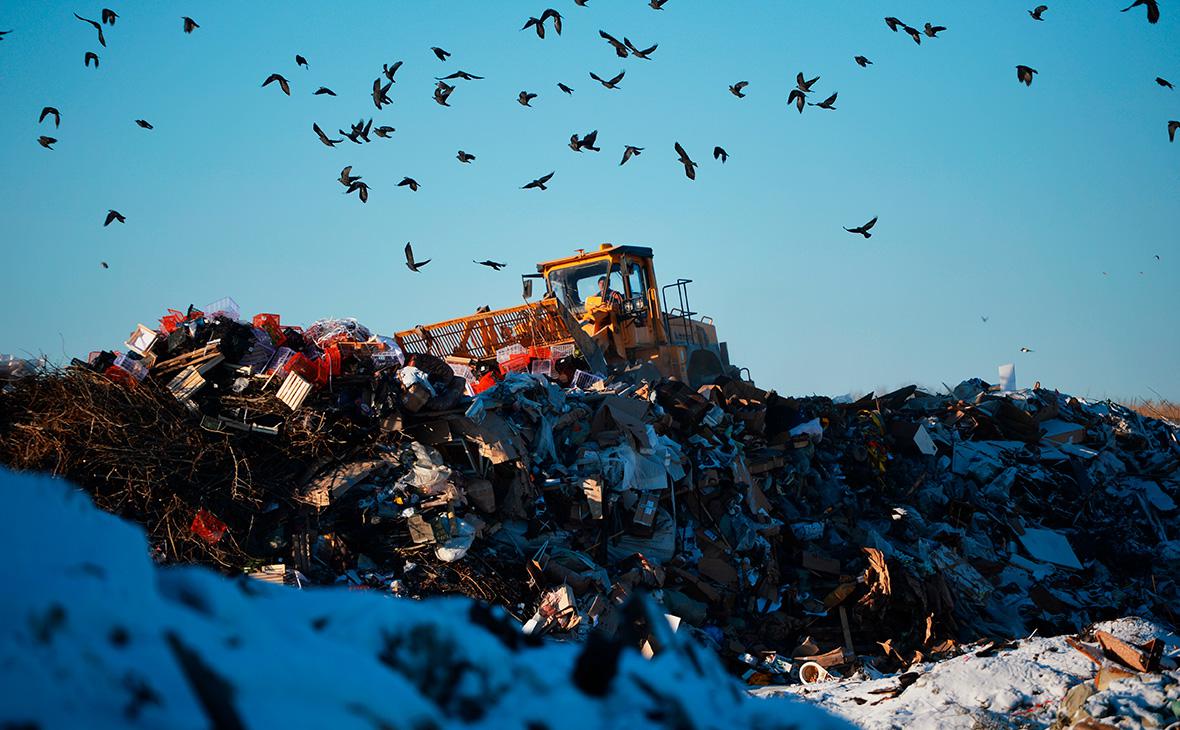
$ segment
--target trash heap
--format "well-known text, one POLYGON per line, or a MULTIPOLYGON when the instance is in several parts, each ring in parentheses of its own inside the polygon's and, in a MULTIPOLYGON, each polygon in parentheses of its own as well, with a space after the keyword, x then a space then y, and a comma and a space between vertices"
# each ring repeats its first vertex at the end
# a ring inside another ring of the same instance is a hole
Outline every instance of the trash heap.
POLYGON ((580 640, 594 629, 613 635, 624 625, 629 596, 648 593, 678 629, 711 646, 750 684, 813 682, 867 667, 886 672, 956 651, 962 641, 1076 631, 1096 620, 1134 614, 1174 624, 1180 562, 1176 500, 1180 498, 1180 429, 1110 402, 1090 402, 1041 388, 1007 392, 974 378, 941 395, 912 386, 880 396, 791 398, 728 377, 696 389, 676 380, 595 374, 572 352, 506 352, 498 367, 410 352, 352 320, 324 320, 299 330, 266 313, 243 323, 232 303, 166 315, 159 327, 138 326, 123 352, 102 352, 59 372, 29 367, 0 386, 0 464, 64 475, 90 492, 100 507, 144 523, 160 560, 211 564, 273 582, 347 585, 411 597, 458 593, 503 606, 528 632, 580 640))

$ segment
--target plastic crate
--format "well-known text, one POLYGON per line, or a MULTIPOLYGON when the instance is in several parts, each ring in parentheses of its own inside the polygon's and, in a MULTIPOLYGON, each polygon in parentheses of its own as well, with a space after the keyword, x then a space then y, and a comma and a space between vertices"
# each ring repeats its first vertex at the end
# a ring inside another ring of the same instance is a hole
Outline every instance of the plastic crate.
POLYGON ((601 383, 605 382, 605 378, 595 374, 580 370, 576 370, 572 379, 572 387, 586 391, 593 390, 595 385, 601 383))
POLYGON ((559 360, 573 355, 575 351, 575 346, 571 343, 566 343, 564 344, 553 345, 549 347, 550 354, 549 357, 554 360, 559 360))
POLYGON ((474 384, 471 387, 475 394, 479 394, 495 386, 499 381, 496 372, 492 371, 487 373, 474 384))
POLYGON ((502 364, 510 360, 515 357, 528 354, 528 349, 518 344, 513 344, 496 351, 496 359, 498 363, 502 364))
POLYGON ((280 315, 268 313, 261 313, 255 315, 252 319, 252 326, 265 332, 270 338, 275 347, 282 345, 285 338, 283 332, 280 315))
POLYGON ((228 318, 237 322, 240 317, 240 309, 236 302, 230 297, 224 297, 205 306, 204 311, 207 319, 211 320, 220 317, 228 318))
POLYGON ((532 361, 532 357, 526 352, 519 354, 513 356, 507 360, 500 363, 500 372, 505 375, 511 372, 527 372, 532 361))
POLYGON ((127 372, 137 381, 142 381, 148 376, 148 369, 141 361, 132 358, 125 354, 119 354, 114 361, 114 367, 118 367, 127 372))
POLYGON ((529 369, 532 374, 536 375, 551 376, 553 372, 553 360, 549 359, 537 359, 532 362, 529 369))

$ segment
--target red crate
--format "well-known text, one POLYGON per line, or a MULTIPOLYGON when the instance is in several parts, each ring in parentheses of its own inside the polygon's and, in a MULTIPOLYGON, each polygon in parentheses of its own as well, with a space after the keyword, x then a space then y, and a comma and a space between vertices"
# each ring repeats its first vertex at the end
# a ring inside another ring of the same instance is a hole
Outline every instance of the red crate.
POLYGON ((490 371, 472 385, 472 389, 477 395, 495 386, 499 380, 495 371, 490 371))

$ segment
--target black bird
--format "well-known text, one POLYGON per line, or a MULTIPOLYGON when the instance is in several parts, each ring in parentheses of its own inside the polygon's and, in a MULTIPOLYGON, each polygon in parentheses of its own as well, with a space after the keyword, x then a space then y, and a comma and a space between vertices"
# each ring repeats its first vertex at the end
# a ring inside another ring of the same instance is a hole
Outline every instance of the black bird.
POLYGON ((183 29, 184 33, 189 34, 194 30, 200 27, 192 18, 185 16, 182 19, 183 25, 183 29))
POLYGON ((373 131, 378 137, 383 138, 388 138, 397 130, 393 127, 389 126, 381 126, 374 129, 373 131))
POLYGON ((861 55, 859 55, 854 57, 855 62, 862 67, 867 67, 867 65, 872 65, 873 62, 866 57, 861 55))
POLYGON ((609 43, 615 50, 618 57, 623 58, 627 57, 629 54, 629 50, 625 44, 621 42, 616 38, 602 30, 600 30, 599 35, 609 43))
POLYGON ((518 101, 521 105, 526 106, 531 106, 530 103, 531 100, 537 97, 537 94, 525 91, 521 91, 518 96, 518 101))
POLYGON ((1016 67, 1018 79, 1019 82, 1023 83, 1027 86, 1031 86, 1033 79, 1033 75, 1038 73, 1036 70, 1024 65, 1017 65, 1016 67))
POLYGON ((381 77, 378 77, 373 84, 372 97, 376 107, 379 111, 385 105, 392 104, 392 100, 389 98, 388 94, 393 82, 389 82, 383 86, 381 83, 381 77))
POLYGON ((46 118, 48 116, 54 116, 55 128, 60 127, 60 114, 59 110, 53 107, 47 107, 42 108, 39 118, 38 123, 42 123, 46 118))
POLYGON ((108 226, 113 222, 117 220, 120 223, 125 223, 125 218, 122 214, 115 210, 109 210, 104 222, 104 227, 108 226))
POLYGON ((679 157, 679 161, 683 164, 686 176, 691 180, 695 180, 695 168, 698 164, 691 160, 686 152, 679 142, 674 142, 674 148, 679 157))
POLYGON ((543 22, 538 17, 529 17, 524 26, 519 30, 525 30, 531 27, 535 28, 535 31, 538 37, 542 39, 544 38, 545 31, 543 22))
POLYGON ((439 60, 445 62, 449 56, 453 55, 439 47, 432 47, 430 49, 439 60))
POLYGON ((6 31, 0 31, 0 41, 2 41, 4 36, 10 33, 11 33, 11 29, 6 31))
POLYGON ((748 81, 740 81, 728 87, 730 92, 730 93, 739 98, 744 98, 745 96, 743 89, 750 84, 748 81))
POLYGON ((327 95, 335 97, 337 94, 329 88, 321 86, 312 95, 327 95))
POLYGON ((313 130, 319 138, 322 143, 327 146, 332 147, 344 140, 341 139, 333 140, 328 137, 318 125, 318 123, 313 123, 313 130))
POLYGON ((101 17, 102 23, 113 27, 118 17, 119 17, 117 13, 110 9, 104 8, 101 12, 101 17))
POLYGON ((550 173, 532 181, 523 186, 522 189, 534 189, 547 190, 546 184, 551 180, 554 175, 554 171, 550 173))
POLYGON ((922 33, 918 29, 911 27, 907 25, 903 25, 903 30, 910 35, 916 44, 921 44, 921 39, 922 33))
POLYGON ((411 243, 407 242, 405 248, 406 264, 409 269, 414 272, 418 272, 421 268, 427 264, 432 260, 415 261, 411 243))
POLYGON ((1040 5, 1032 10, 1028 11, 1030 16, 1035 20, 1039 21, 1043 21, 1043 13, 1049 9, 1047 5, 1040 5))
POLYGON ((1031 349, 1026 347, 1021 347, 1019 352, 1026 353, 1031 353, 1035 351, 1031 349))
POLYGON ((904 26, 905 24, 897 18, 889 16, 891 17, 885 17, 884 20, 887 25, 892 31, 896 33, 899 26, 904 26))
POLYGON ((823 101, 817 104, 810 104, 822 109, 831 110, 835 110, 834 104, 838 95, 838 92, 833 94, 823 101))
POLYGON ((1132 4, 1120 12, 1126 12, 1137 6, 1145 5, 1147 10, 1147 18, 1149 23, 1154 24, 1158 22, 1160 17, 1160 13, 1157 0, 1135 0, 1132 4))
POLYGON ((473 261, 473 263, 491 268, 497 271, 499 271, 508 265, 505 263, 499 263, 491 260, 477 261, 473 261))
POLYGON ((74 16, 81 21, 89 24, 97 30, 98 34, 98 39, 101 46, 105 47, 106 45, 101 23, 79 16, 76 12, 74 16))
POLYGON ((946 27, 940 26, 933 26, 930 22, 926 22, 924 28, 924 33, 929 37, 933 38, 937 37, 937 34, 946 30, 946 27))
POLYGON ((343 185, 347 187, 362 179, 360 176, 355 176, 351 175, 352 165, 342 168, 339 180, 343 185))
POLYGON ((871 233, 869 232, 877 222, 878 218, 875 215, 875 217, 863 225, 855 228, 849 228, 845 227, 845 230, 851 233, 863 235, 866 239, 871 238, 871 233))
POLYGON ((628 145, 626 145, 624 151, 622 159, 619 164, 620 166, 624 164, 633 156, 638 156, 644 148, 628 145))
POLYGON ((590 77, 603 85, 607 89, 618 89, 618 84, 623 78, 625 74, 625 71, 621 71, 618 75, 608 81, 604 80, 593 72, 590 72, 590 77))
POLYGON ((149 122, 142 119, 138 119, 134 121, 138 126, 144 129, 149 130, 154 129, 153 125, 149 122))
POLYGON ((101 262, 100 262, 103 269, 109 269, 109 266, 107 262, 103 261, 101 262))
POLYGON ((349 132, 338 129, 338 133, 339 133, 351 141, 355 144, 361 144, 360 129, 359 131, 354 124, 349 132))
POLYGON ((88 51, 84 56, 84 66, 89 67, 92 60, 96 69, 99 67, 99 58, 96 53, 88 51))
POLYGON ((299 54, 295 54, 295 62, 297 66, 303 66, 306 70, 309 66, 307 59, 299 54))
POLYGON ((290 96, 290 89, 289 82, 281 74, 273 73, 263 82, 262 87, 265 87, 273 82, 278 82, 281 89, 284 94, 290 96))
POLYGON ((369 187, 366 183, 359 181, 355 181, 350 184, 344 194, 350 194, 357 191, 359 198, 362 203, 367 203, 369 187))
POLYGON ((398 70, 403 64, 403 60, 397 60, 394 64, 390 65, 383 64, 383 73, 390 82, 395 82, 394 76, 398 70))
POLYGON ((574 0, 575 4, 581 7, 587 7, 587 0, 574 0))
POLYGON ((654 44, 650 47, 644 50, 639 50, 624 36, 624 44, 630 51, 632 55, 639 59, 650 60, 650 54, 656 50, 659 44, 654 44))
POLYGON ((412 178, 408 177, 403 177, 403 179, 396 186, 403 187, 401 186, 409 187, 411 191, 416 192, 419 190, 421 184, 412 178))
POLYGON ((543 24, 547 20, 552 19, 554 29, 559 36, 562 32, 562 17, 559 12, 552 8, 548 8, 543 11, 539 21, 543 24))
POLYGON ((569 144, 570 148, 576 152, 580 152, 584 149, 597 152, 601 149, 594 146, 597 135, 597 130, 595 130, 580 139, 576 133, 571 136, 569 144))
POLYGON ((719 146, 715 146, 713 152, 713 156, 715 160, 720 160, 724 164, 728 159, 728 154, 723 148, 719 146))
POLYGON ((1165 87, 1169 89, 1174 89, 1173 84, 1166 80, 1160 77, 1156 77, 1155 82, 1162 87, 1165 87))
POLYGON ((1168 122, 1168 128, 1169 138, 1170 142, 1174 142, 1176 133, 1179 128, 1180 130, 1180 121, 1173 120, 1168 122))
POLYGON ((484 77, 475 75, 461 70, 448 75, 444 77, 436 77, 436 80, 446 80, 461 79, 467 81, 484 79, 484 77))
POLYGON ((565 83, 558 82, 557 86, 558 86, 560 90, 567 94, 572 95, 574 89, 564 84, 565 83))
POLYGON ((799 112, 802 113, 806 103, 806 95, 798 89, 792 89, 788 99, 788 105, 795 104, 799 112))
POLYGON ((661 10, 668 0, 650 0, 649 5, 652 9, 657 10, 661 10))
POLYGON ((796 88, 803 93, 811 93, 811 88, 821 77, 816 77, 808 81, 804 79, 802 72, 797 74, 797 84, 796 88))
POLYGON ((475 155, 467 153, 463 150, 459 150, 457 155, 457 159, 462 163, 466 164, 471 162, 472 160, 477 159, 475 155))
POLYGON ((59 141, 55 138, 43 135, 39 137, 38 142, 41 146, 47 149, 53 150, 52 145, 59 141))
POLYGON ((445 82, 439 81, 437 84, 434 94, 434 100, 441 105, 446 106, 450 106, 447 101, 449 97, 456 87, 446 84, 445 82))

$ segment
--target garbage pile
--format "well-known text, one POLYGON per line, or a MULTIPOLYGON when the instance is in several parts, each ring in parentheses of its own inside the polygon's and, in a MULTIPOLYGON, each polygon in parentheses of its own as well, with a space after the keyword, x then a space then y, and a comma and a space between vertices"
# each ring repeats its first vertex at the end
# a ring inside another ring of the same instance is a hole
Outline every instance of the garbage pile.
POLYGON ((1090 402, 1043 388, 1007 392, 974 378, 941 395, 911 387, 865 398, 786 397, 728 377, 697 389, 676 380, 592 373, 575 352, 511 351, 486 367, 403 349, 352 320, 325 320, 299 330, 265 314, 243 323, 231 304, 171 313, 156 328, 139 325, 123 353, 103 352, 62 371, 14 376, 0 390, 0 463, 64 475, 92 493, 100 507, 141 521, 163 561, 204 562, 273 582, 346 585, 415 598, 456 592, 503 606, 530 634, 582 639, 591 631, 618 632, 630 596, 649 593, 677 629, 711 646, 751 685, 823 681, 866 665, 887 672, 956 651, 963 641, 1077 631, 1096 620, 1134 614, 1175 624, 1180 548, 1176 525, 1180 487, 1180 428, 1110 402, 1090 402))

